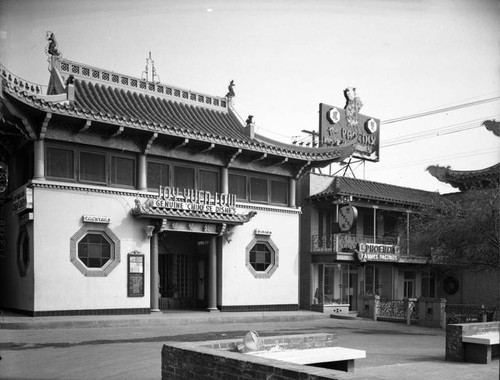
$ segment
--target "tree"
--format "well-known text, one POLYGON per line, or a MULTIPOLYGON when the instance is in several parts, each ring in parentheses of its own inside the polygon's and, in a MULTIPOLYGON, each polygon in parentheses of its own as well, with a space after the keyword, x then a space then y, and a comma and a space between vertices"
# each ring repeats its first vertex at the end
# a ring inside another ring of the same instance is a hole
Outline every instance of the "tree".
POLYGON ((449 268, 460 267, 478 272, 483 271, 494 271, 500 269, 499 262, 500 253, 499 236, 500 199, 498 188, 474 190, 463 193, 451 194, 444 197, 443 201, 438 207, 426 210, 421 214, 411 219, 410 226, 410 250, 431 254, 433 264, 449 268))

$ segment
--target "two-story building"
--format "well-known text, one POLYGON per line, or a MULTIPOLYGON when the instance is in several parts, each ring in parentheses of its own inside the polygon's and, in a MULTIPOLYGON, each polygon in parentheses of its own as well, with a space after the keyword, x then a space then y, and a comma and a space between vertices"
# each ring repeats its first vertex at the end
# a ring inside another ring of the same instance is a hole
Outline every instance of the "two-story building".
POLYGON ((441 200, 439 194, 420 190, 353 178, 310 173, 301 179, 299 194, 302 209, 301 224, 300 285, 300 304, 302 308, 328 312, 331 305, 348 305, 351 312, 363 312, 363 297, 376 295, 380 296, 380 300, 400 300, 404 298, 436 297, 436 285, 434 275, 430 268, 430 256, 411 250, 407 240, 411 218, 424 207, 435 207, 441 200))
POLYGON ((348 157, 352 151, 351 145, 317 148, 302 147, 271 140, 255 132, 251 116, 245 124, 232 107, 233 92, 221 97, 176 87, 65 59, 53 44, 48 46, 49 73, 48 88, 16 76, 13 68, 1 67, 0 122, 2 177, 7 182, 0 201, 0 306, 34 315, 145 313, 161 309, 199 308, 224 311, 261 310, 296 310, 299 306, 299 207, 295 204, 297 180, 311 168, 322 167, 348 157))

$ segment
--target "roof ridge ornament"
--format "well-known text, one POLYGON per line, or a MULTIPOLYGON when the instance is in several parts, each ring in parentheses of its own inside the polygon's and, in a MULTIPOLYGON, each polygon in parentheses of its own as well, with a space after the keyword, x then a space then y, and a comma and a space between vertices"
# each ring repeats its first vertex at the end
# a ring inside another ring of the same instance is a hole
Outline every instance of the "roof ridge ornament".
POLYGON ((229 85, 228 88, 228 93, 226 95, 226 99, 227 97, 229 101, 230 100, 235 96, 235 93, 233 87, 235 86, 234 81, 235 80, 231 80, 229 85))
POLYGON ((60 57, 63 55, 62 54, 58 49, 57 41, 56 41, 54 33, 50 31, 46 31, 46 38, 48 42, 48 44, 45 50, 47 55, 60 57))
POLYGON ((149 82, 149 68, 151 65, 151 82, 158 82, 156 83, 160 82, 160 78, 158 74, 157 76, 156 70, 154 66, 154 62, 155 62, 152 58, 151 54, 151 50, 149 53, 149 57, 146 59, 146 63, 145 70, 142 72, 141 79, 146 81, 149 82), (155 77, 156 78, 158 79, 155 81, 155 77))

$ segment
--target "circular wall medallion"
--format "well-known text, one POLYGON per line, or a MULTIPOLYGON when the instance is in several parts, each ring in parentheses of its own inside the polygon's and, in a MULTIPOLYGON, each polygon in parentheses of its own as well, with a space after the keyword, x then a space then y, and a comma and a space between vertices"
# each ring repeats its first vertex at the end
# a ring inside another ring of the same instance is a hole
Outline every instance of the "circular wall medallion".
POLYGON ((338 221, 339 223, 339 227, 341 231, 348 231, 352 228, 356 221, 358 213, 356 208, 353 206, 347 205, 349 206, 343 206, 339 211, 338 221))
POLYGON ((365 128, 368 133, 372 134, 376 132, 378 127, 377 124, 377 122, 373 119, 369 119, 366 123, 365 128))
POLYGON ((340 119, 340 113, 337 108, 331 108, 327 113, 327 118, 331 123, 336 124, 340 119))

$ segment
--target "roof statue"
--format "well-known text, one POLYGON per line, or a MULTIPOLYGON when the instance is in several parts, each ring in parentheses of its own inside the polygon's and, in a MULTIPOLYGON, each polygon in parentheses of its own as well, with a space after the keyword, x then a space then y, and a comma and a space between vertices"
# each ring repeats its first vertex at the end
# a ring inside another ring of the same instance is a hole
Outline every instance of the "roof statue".
POLYGON ((246 121, 246 125, 249 125, 253 123, 253 115, 249 115, 246 121))
POLYGON ((347 101, 345 108, 348 126, 353 127, 359 127, 359 120, 358 118, 360 109, 364 106, 360 98, 356 94, 356 87, 347 87, 344 91, 344 96, 346 97, 347 101))
POLYGON ((50 31, 46 31, 46 38, 49 42, 48 46, 46 48, 46 54, 52 56, 60 56, 62 55, 60 51, 58 50, 58 46, 55 37, 54 33, 50 31))
POLYGON ((226 98, 230 99, 234 97, 235 95, 235 93, 233 87, 235 86, 234 81, 235 80, 231 80, 229 85, 228 88, 228 93, 226 94, 226 98))
POLYGON ((486 127, 486 129, 494 133, 495 135, 500 137, 500 122, 499 122, 495 120, 487 120, 483 122, 482 125, 486 127))

